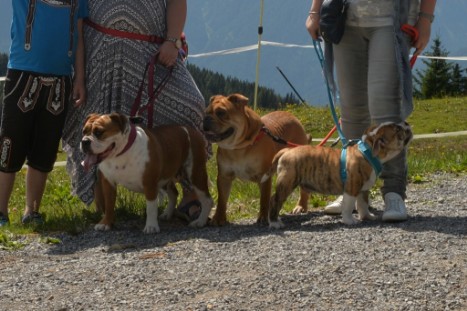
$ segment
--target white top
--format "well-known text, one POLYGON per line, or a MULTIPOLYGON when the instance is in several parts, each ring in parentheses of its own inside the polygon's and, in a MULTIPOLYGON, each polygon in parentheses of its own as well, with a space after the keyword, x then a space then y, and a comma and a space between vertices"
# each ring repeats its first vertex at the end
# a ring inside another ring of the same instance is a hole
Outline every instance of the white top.
MULTIPOLYGON (((393 25, 394 4, 394 0, 348 0, 349 4, 347 15, 346 24, 350 26, 365 27, 377 27, 393 25)), ((408 24, 414 25, 417 20, 420 7, 420 0, 408 0, 410 3, 408 18, 408 24)))

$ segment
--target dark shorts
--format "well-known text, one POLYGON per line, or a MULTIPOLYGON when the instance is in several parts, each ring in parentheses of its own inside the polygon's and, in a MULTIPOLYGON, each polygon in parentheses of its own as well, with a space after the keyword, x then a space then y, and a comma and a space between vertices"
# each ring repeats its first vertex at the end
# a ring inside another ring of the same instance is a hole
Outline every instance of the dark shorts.
POLYGON ((70 99, 71 89, 71 78, 67 76, 46 76, 34 73, 15 70, 8 70, 4 88, 4 100, 2 104, 2 110, 0 126, 0 172, 18 172, 27 160, 27 165, 42 172, 50 172, 55 162, 70 99))

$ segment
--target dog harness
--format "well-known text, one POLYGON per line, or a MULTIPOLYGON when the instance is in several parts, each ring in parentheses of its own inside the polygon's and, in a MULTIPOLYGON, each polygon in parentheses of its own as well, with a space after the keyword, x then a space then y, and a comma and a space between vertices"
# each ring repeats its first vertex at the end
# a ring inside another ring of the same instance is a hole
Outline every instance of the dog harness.
POLYGON ((361 140, 351 140, 343 147, 341 152, 340 169, 340 173, 343 184, 345 184, 347 177, 346 163, 347 147, 353 145, 357 144, 359 150, 370 164, 374 170, 377 177, 381 173, 382 169, 382 165, 378 158, 374 157, 371 149, 368 144, 361 140))

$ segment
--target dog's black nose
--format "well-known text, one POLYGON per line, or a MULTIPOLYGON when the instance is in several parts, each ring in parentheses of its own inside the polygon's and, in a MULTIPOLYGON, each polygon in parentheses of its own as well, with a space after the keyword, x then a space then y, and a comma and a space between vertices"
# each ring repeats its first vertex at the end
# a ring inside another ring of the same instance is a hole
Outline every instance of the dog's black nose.
POLYGON ((208 131, 211 130, 213 118, 210 116, 205 116, 204 120, 203 121, 203 129, 204 131, 208 131))
POLYGON ((83 151, 83 152, 87 153, 90 149, 91 144, 91 140, 84 138, 81 142, 81 148, 83 151))

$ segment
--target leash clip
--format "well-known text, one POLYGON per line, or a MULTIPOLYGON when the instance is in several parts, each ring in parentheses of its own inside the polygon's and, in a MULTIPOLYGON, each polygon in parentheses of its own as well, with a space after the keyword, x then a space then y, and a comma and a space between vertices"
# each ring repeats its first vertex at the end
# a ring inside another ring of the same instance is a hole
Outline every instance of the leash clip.
POLYGON ((137 125, 142 124, 144 120, 141 116, 137 115, 135 116, 130 116, 129 119, 132 124, 137 125))

